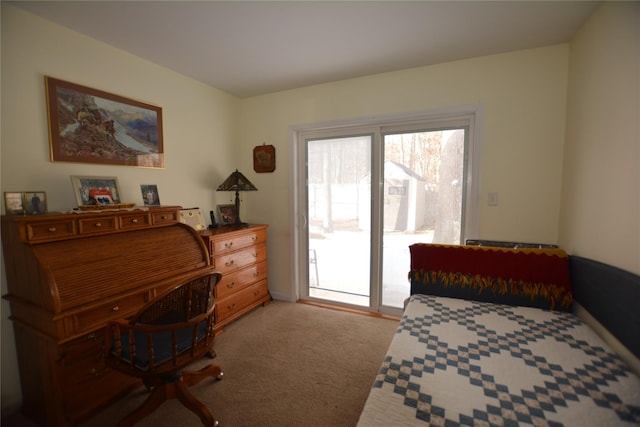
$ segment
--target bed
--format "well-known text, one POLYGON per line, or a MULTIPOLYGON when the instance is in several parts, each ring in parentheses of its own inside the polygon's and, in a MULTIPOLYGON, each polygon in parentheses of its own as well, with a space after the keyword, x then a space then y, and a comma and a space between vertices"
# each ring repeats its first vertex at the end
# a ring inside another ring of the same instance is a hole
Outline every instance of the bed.
POLYGON ((609 426, 640 425, 640 380, 617 354, 586 324, 572 312, 576 301, 601 323, 636 357, 640 357, 640 276, 584 258, 569 256, 559 248, 528 248, 522 249, 418 244, 411 246, 411 294, 395 335, 371 389, 358 423, 359 427, 382 426, 546 425, 551 426, 609 426))

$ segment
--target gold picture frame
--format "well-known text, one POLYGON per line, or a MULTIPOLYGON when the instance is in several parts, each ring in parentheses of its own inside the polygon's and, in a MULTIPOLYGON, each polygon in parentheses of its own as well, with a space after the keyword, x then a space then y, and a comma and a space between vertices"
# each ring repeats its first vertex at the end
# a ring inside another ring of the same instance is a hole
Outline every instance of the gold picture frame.
POLYGON ((50 161, 59 161, 133 166, 155 168, 164 168, 164 156, 161 107, 69 82, 45 76, 50 142, 50 161))

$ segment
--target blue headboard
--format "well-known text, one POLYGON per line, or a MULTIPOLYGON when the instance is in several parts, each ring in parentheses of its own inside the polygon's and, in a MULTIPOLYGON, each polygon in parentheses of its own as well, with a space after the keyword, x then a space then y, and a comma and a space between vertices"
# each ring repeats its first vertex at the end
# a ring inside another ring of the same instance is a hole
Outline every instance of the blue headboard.
POLYGON ((640 358, 640 276, 610 265, 578 256, 569 256, 570 270, 574 299, 583 307, 636 356, 640 358))

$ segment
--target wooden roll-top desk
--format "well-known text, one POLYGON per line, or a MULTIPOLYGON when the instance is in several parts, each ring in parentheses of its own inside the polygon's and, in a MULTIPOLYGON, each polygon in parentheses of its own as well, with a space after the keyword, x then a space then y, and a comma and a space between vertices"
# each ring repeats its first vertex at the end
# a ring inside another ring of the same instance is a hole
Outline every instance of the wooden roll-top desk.
POLYGON ((5 297, 10 303, 18 357, 23 397, 23 411, 42 426, 63 426, 76 424, 141 384, 138 380, 120 374, 107 368, 103 358, 104 329, 108 320, 129 316, 164 290, 182 283, 194 270, 206 268, 211 262, 205 243, 200 234, 190 227, 179 222, 180 206, 126 210, 2 217, 2 237, 8 293, 5 297))

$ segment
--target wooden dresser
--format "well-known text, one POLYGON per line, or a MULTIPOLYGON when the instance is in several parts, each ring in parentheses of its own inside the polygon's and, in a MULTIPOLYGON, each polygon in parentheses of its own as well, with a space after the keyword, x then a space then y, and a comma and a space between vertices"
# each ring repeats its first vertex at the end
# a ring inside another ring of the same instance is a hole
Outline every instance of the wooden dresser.
POLYGON ((224 275, 216 288, 216 318, 215 329, 219 334, 225 325, 229 323, 260 305, 266 305, 271 299, 268 291, 267 272, 266 225, 251 225, 241 228, 225 227, 210 229, 200 232, 207 245, 211 258, 212 265, 224 275))
POLYGON ((130 378, 106 368, 103 355, 105 325, 109 320, 130 315, 161 292, 180 283, 189 272, 211 264, 205 244, 197 231, 179 222, 180 206, 130 210, 2 217, 2 238, 8 289, 8 294, 4 296, 10 303, 16 343, 23 397, 23 412, 42 426, 64 426, 76 424, 141 384, 138 380, 130 378))

